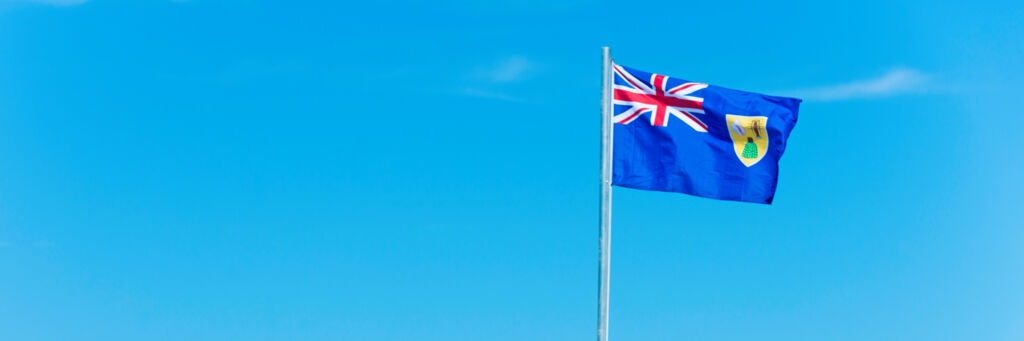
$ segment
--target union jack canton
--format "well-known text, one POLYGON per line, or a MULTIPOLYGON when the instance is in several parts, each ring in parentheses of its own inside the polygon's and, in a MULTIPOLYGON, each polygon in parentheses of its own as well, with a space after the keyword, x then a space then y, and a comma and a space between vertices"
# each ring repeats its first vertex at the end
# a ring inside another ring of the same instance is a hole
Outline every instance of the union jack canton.
POLYGON ((614 88, 614 104, 630 106, 627 110, 614 116, 614 121, 619 124, 628 124, 645 113, 653 113, 650 117, 651 125, 667 127, 670 117, 676 117, 694 129, 701 132, 707 132, 707 125, 694 115, 704 115, 703 98, 689 95, 697 91, 707 88, 709 84, 690 82, 686 82, 667 89, 669 77, 651 73, 648 84, 642 81, 619 65, 613 65, 614 71, 617 76, 614 88))

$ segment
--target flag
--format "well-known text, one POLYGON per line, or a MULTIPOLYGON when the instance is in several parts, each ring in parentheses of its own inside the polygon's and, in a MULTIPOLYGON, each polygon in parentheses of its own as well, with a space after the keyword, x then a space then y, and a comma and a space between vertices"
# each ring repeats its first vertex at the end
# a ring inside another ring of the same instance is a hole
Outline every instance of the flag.
POLYGON ((641 71, 612 63, 613 73, 613 185, 638 189, 685 193, 701 197, 770 204, 773 200, 777 183, 779 161, 785 149, 787 139, 797 120, 800 99, 764 95, 719 87, 641 71))

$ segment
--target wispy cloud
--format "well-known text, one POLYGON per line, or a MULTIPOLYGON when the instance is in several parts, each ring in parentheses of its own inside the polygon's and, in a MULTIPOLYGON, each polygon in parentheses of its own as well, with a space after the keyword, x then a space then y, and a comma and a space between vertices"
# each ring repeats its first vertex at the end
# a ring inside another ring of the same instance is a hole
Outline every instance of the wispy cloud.
POLYGON ((841 84, 788 91, 784 92, 806 100, 819 101, 834 101, 888 96, 919 91, 925 86, 929 78, 928 74, 909 68, 895 68, 879 77, 848 82, 841 84))
POLYGON ((497 92, 476 88, 463 88, 457 93, 468 96, 488 99, 492 99, 510 102, 523 102, 520 98, 497 92))
POLYGON ((521 56, 509 56, 488 67, 482 68, 476 73, 483 79, 494 83, 508 83, 522 80, 535 69, 535 64, 526 58, 521 56))
POLYGON ((508 94, 508 90, 517 88, 517 84, 533 76, 538 68, 536 63, 523 56, 514 55, 499 59, 489 64, 478 67, 467 75, 467 86, 455 91, 460 95, 497 100, 512 102, 522 102, 523 100, 517 96, 508 94))

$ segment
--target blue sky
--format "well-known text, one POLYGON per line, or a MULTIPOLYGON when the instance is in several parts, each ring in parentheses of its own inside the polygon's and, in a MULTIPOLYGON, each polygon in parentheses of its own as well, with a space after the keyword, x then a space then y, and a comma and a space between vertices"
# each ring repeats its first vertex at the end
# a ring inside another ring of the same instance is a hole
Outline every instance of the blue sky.
POLYGON ((631 4, 595 1, 336 2, 208 1, 2 0, 0 15, 0 340, 593 340, 596 326, 600 46, 609 45, 619 64, 727 87, 806 99, 784 157, 774 205, 756 205, 626 189, 615 189, 611 338, 622 340, 1024 340, 1024 218, 1020 116, 1024 87, 1024 6, 1015 2, 942 2, 871 1, 841 4, 818 2, 676 2, 631 4))

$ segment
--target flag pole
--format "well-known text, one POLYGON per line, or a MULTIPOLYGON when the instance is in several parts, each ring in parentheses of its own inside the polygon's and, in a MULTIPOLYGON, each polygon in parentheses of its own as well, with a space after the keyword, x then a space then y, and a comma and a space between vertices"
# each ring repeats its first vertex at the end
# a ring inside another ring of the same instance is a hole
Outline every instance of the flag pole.
POLYGON ((611 222, 612 142, 611 71, 612 65, 609 47, 602 47, 603 60, 602 83, 602 101, 601 106, 602 110, 601 137, 601 183, 600 206, 600 252, 598 319, 598 341, 608 341, 609 314, 611 235, 611 222))

